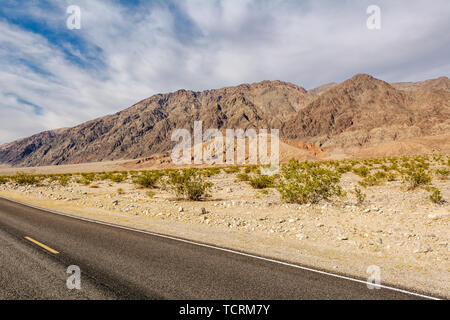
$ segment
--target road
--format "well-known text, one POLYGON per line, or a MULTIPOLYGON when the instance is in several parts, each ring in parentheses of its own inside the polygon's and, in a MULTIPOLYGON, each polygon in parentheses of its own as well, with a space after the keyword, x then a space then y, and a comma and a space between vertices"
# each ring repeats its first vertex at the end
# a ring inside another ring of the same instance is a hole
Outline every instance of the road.
POLYGON ((417 299, 421 297, 389 289, 369 290, 366 284, 245 255, 160 236, 82 220, 30 207, 0 198, 0 299, 226 299, 387 299, 417 299), (79 266, 81 271, 81 290, 70 290, 66 288, 67 268, 71 265, 79 266))

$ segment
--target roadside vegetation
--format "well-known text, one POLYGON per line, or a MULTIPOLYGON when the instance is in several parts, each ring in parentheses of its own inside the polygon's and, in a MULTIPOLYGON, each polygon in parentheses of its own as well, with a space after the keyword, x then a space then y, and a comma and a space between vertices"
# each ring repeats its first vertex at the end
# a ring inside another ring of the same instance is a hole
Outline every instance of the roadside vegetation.
POLYGON ((288 164, 282 166, 282 176, 276 189, 280 192, 282 199, 289 203, 297 203, 301 204, 312 203, 317 203, 323 200, 328 200, 334 196, 342 196, 343 194, 342 188, 338 184, 342 175, 339 172, 322 167, 319 163, 307 162, 300 162, 292 159, 288 164))
POLYGON ((133 183, 138 186, 144 188, 154 188, 158 182, 162 175, 162 173, 158 171, 144 171, 146 172, 142 172, 133 179, 133 183))
POLYGON ((0 185, 11 184, 22 186, 36 186, 57 185, 65 187, 75 184, 87 186, 91 188, 101 188, 104 183, 117 185, 117 194, 124 194, 123 184, 134 185, 135 188, 146 189, 146 193, 149 198, 153 198, 156 194, 155 189, 162 189, 171 192, 178 197, 193 201, 200 201, 209 197, 213 186, 211 181, 218 175, 233 175, 237 183, 245 183, 255 189, 255 196, 262 197, 277 191, 284 202, 302 204, 318 202, 341 198, 346 196, 340 184, 343 175, 352 175, 357 178, 357 183, 354 188, 349 190, 356 200, 356 205, 362 205, 366 199, 364 189, 395 182, 403 187, 406 192, 414 192, 418 189, 426 190, 429 194, 428 200, 436 204, 443 204, 447 200, 443 198, 441 190, 432 182, 447 181, 450 171, 450 155, 422 155, 411 157, 391 157, 372 159, 363 159, 315 161, 302 161, 292 160, 282 166, 277 174, 271 175, 263 175, 261 169, 268 166, 249 165, 222 167, 130 171, 96 172, 65 174, 36 174, 20 172, 10 176, 0 176, 0 185))
POLYGON ((167 188, 178 196, 189 200, 198 201, 211 196, 210 195, 209 192, 212 187, 212 182, 206 182, 203 175, 199 171, 195 169, 187 169, 185 170, 178 170, 171 172, 167 178, 164 183, 167 188))

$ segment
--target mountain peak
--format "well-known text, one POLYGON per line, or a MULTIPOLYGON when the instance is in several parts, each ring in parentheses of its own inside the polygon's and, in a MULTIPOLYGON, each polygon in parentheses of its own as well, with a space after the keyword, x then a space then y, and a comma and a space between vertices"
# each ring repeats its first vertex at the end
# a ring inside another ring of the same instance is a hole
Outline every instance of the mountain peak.
POLYGON ((349 80, 356 81, 368 81, 375 80, 377 79, 368 74, 363 73, 359 73, 350 78, 349 80))
POLYGON ((347 91, 348 90, 357 91, 359 92, 369 90, 373 90, 377 88, 382 88, 386 90, 393 90, 390 84, 384 81, 367 74, 356 74, 356 75, 334 87, 334 89, 347 91))
POLYGON ((423 88, 418 92, 409 92, 397 89, 385 82, 366 74, 358 74, 339 84, 332 83, 308 92, 303 88, 294 84, 278 80, 266 80, 254 83, 197 92, 182 89, 172 93, 157 94, 115 114, 92 120, 72 128, 44 132, 0 146, 0 163, 22 166, 52 165, 110 160, 142 158, 168 151, 175 145, 170 138, 173 130, 182 128, 191 129, 195 120, 202 120, 204 128, 217 128, 221 130, 236 128, 279 128, 282 139, 297 139, 330 148, 340 147, 345 149, 365 146, 374 143, 394 140, 400 137, 430 134, 444 130, 448 121, 449 99, 447 91, 435 88, 447 88, 448 78, 444 77, 419 83, 397 85, 423 88))

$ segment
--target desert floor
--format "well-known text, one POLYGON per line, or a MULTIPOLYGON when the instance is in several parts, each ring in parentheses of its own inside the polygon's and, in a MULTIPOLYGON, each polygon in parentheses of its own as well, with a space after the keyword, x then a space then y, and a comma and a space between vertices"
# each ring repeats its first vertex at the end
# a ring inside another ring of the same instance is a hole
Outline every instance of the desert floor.
MULTIPOLYGON (((436 205, 429 200, 429 192, 422 188, 408 191, 400 180, 388 182, 363 189, 367 197, 363 204, 358 204, 352 191, 361 178, 351 172, 343 173, 340 184, 347 193, 345 197, 315 204, 289 204, 282 201, 277 190, 269 188, 264 191, 254 189, 246 182, 236 180, 236 173, 221 172, 207 179, 213 183, 212 197, 204 201, 190 201, 179 199, 164 189, 156 188, 151 191, 136 186, 130 178, 118 183, 107 180, 84 185, 73 181, 62 187, 57 180, 40 186, 20 185, 10 182, 0 185, 0 195, 7 198, 73 215, 183 238, 233 249, 357 277, 364 280, 368 278, 367 268, 372 265, 380 266, 382 284, 391 285, 450 298, 449 226, 450 215, 448 202, 436 205)), ((450 185, 447 180, 433 178, 433 186, 439 188, 444 199, 450 199, 450 185)))

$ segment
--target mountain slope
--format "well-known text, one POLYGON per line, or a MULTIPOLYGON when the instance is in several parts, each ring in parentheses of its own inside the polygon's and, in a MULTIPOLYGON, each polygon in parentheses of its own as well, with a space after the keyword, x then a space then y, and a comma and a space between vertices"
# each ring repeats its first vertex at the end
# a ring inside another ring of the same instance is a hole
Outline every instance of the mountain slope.
POLYGON ((64 130, 62 133, 44 132, 0 147, 0 163, 23 166, 52 165, 108 160, 137 158, 168 150, 175 144, 170 139, 172 130, 179 128, 192 128, 195 120, 203 120, 203 128, 278 128, 307 103, 306 90, 293 84, 279 81, 264 81, 259 83, 199 92, 181 90, 167 94, 158 94, 140 102, 129 108, 118 113, 87 122, 78 126, 64 130))
POLYGON ((450 79, 447 77, 439 77, 441 78, 427 80, 419 82, 403 82, 393 83, 392 86, 397 89, 402 90, 407 90, 411 91, 416 90, 439 90, 450 91, 450 79))
POLYGON ((118 113, 93 120, 71 128, 43 132, 24 139, 0 146, 0 163, 16 166, 34 166, 67 164, 146 157, 170 150, 175 143, 170 140, 172 130, 179 128, 192 129, 194 121, 203 120, 203 130, 210 128, 226 129, 269 128, 281 128, 281 138, 294 146, 309 146, 310 150, 322 150, 319 146, 326 148, 326 152, 352 152, 363 147, 370 147, 386 142, 417 137, 442 134, 450 131, 450 91, 441 89, 445 87, 445 78, 414 85, 415 90, 406 90, 404 85, 398 85, 404 90, 398 90, 393 85, 364 74, 359 74, 339 84, 332 83, 308 91, 296 85, 280 81, 268 81, 200 92, 181 90, 171 93, 154 95, 118 113))
POLYGON ((323 93, 309 105, 305 108, 299 111, 295 117, 284 124, 282 132, 284 137, 291 139, 301 139, 325 147, 350 151, 363 146, 368 146, 387 141, 444 133, 450 129, 450 93, 445 91, 427 90, 421 90, 409 92, 398 90, 386 82, 374 78, 368 75, 359 74, 323 93))

